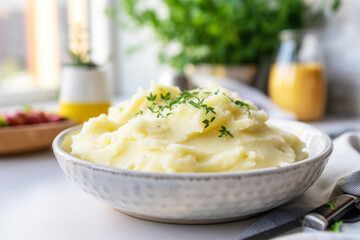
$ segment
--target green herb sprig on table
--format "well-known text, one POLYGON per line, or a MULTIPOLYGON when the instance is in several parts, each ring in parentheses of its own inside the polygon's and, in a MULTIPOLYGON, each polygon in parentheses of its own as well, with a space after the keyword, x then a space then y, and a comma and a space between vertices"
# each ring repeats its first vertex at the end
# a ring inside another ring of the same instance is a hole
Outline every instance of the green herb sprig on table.
POLYGON ((329 229, 333 232, 339 233, 340 231, 341 233, 341 227, 343 223, 344 222, 340 220, 340 221, 335 222, 329 229))
POLYGON ((324 204, 326 206, 328 206, 332 211, 334 208, 335 203, 336 205, 336 200, 331 200, 333 201, 330 201, 324 204))

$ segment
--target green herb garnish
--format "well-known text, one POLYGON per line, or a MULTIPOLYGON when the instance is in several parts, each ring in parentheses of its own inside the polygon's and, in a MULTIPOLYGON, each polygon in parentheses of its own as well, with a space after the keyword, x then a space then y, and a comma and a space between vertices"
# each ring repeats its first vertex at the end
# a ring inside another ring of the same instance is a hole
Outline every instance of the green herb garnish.
POLYGON ((171 114, 166 114, 165 116, 161 113, 164 109, 164 107, 155 103, 152 103, 151 105, 146 108, 148 109, 152 112, 151 113, 157 114, 157 118, 161 117, 165 118, 165 117, 170 115, 171 114), (157 109, 155 108, 156 106, 157 108, 157 109))
POLYGON ((146 107, 153 113, 155 113, 154 106, 154 104, 151 104, 153 105, 146 107))
POLYGON ((171 92, 169 92, 165 95, 161 94, 160 96, 162 97, 160 98, 167 101, 170 100, 171 92))
MULTIPOLYGON (((249 105, 241 101, 237 100, 236 99, 234 103, 239 106, 242 107, 246 107, 247 109, 248 112, 250 107, 249 106, 249 105)), ((250 115, 250 112, 249 113, 250 115)))
POLYGON ((217 113, 215 112, 213 107, 206 107, 206 114, 210 111, 215 114, 217 113))
POLYGON ((335 222, 329 229, 333 232, 339 233, 341 231, 341 227, 343 223, 344 222, 340 220, 340 221, 335 222))
POLYGON ((135 114, 135 116, 142 115, 143 115, 143 111, 141 110, 135 114))
POLYGON ((208 127, 210 123, 214 121, 215 120, 215 116, 213 116, 210 120, 206 119, 202 121, 205 125, 204 128, 204 129, 208 127))
POLYGON ((232 137, 234 136, 230 133, 231 132, 227 130, 225 126, 221 126, 221 129, 219 131, 221 134, 217 137, 221 137, 228 136, 232 137))
POLYGON ((200 109, 202 106, 207 106, 202 104, 205 99, 199 100, 201 99, 197 98, 198 102, 196 103, 192 100, 189 101, 189 105, 190 104, 196 108, 200 109))
MULTIPOLYGON (((160 98, 165 101, 166 101, 166 105, 159 105, 159 103, 155 103, 156 97, 157 95, 150 92, 149 96, 146 96, 148 100, 153 102, 150 106, 146 107, 151 111, 151 113, 157 114, 157 118, 162 117, 166 117, 172 114, 172 113, 168 114, 170 113, 164 114, 163 111, 167 109, 169 110, 167 111, 172 111, 175 105, 185 104, 187 103, 191 105, 196 108, 205 110, 205 114, 211 113, 216 114, 214 107, 211 107, 206 104, 204 104, 205 98, 200 99, 197 95, 200 91, 183 91, 179 96, 175 98, 171 98, 171 94, 172 93, 168 92, 165 94, 160 94, 160 98)), ((210 120, 209 123, 211 122, 210 120)))
POLYGON ((205 124, 204 129, 208 127, 210 122, 209 121, 208 119, 204 119, 206 120, 201 121, 205 124))
POLYGON ((151 101, 155 101, 157 96, 156 94, 154 95, 153 96, 152 92, 150 92, 150 95, 146 97, 147 99, 147 100, 151 101))
POLYGON ((251 114, 250 112, 250 108, 249 104, 248 104, 244 102, 239 100, 235 100, 231 98, 231 97, 224 93, 223 94, 224 96, 228 98, 231 102, 241 107, 242 108, 244 108, 245 107, 249 115, 251 114))

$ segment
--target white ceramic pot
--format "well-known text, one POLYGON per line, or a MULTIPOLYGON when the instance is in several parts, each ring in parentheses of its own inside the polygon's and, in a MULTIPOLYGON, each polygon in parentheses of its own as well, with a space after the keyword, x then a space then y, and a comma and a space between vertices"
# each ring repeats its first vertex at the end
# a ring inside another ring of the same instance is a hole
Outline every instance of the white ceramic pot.
POLYGON ((103 113, 107 113, 110 106, 111 96, 104 72, 98 68, 75 67, 71 66, 67 66, 63 68, 62 73, 59 102, 60 108, 60 114, 64 117, 72 119, 78 123, 82 123, 92 117, 95 117, 103 113))
POLYGON ((106 79, 105 72, 97 68, 76 67, 70 66, 65 66, 62 70, 61 83, 59 100, 62 102, 90 103, 99 102, 107 102, 111 100, 111 96, 108 85, 106 79))

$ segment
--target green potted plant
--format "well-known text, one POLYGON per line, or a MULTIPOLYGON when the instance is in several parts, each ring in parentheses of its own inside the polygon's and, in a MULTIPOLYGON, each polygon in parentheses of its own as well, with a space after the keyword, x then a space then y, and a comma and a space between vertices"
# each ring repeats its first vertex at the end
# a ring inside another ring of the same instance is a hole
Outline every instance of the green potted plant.
MULTIPOLYGON (((190 1, 172 0, 159 0, 156 6, 149 5, 146 0, 122 0, 117 7, 126 13, 136 27, 151 27, 162 44, 159 55, 160 61, 170 65, 180 73, 197 71, 234 77, 249 83, 254 77, 257 67, 264 62, 269 61, 273 55, 278 43, 278 33, 284 29, 296 29, 305 27, 309 7, 301 0, 194 0, 190 1)), ((311 13, 313 18, 321 18, 325 9, 321 8, 311 13)), ((330 2, 335 10, 339 6, 340 0, 334 0, 330 2)), ((127 20, 125 25, 133 27, 127 20)))

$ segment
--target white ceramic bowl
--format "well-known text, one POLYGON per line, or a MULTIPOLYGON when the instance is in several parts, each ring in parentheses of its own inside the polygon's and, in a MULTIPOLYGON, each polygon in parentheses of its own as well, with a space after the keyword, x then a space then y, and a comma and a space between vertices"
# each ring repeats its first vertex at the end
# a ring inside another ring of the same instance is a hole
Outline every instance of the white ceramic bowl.
POLYGON ((60 166, 67 176, 74 181, 86 192, 98 198, 114 208, 119 210, 129 215, 148 220, 172 223, 197 224, 224 222, 244 218, 271 209, 291 200, 300 195, 313 184, 322 172, 332 151, 333 147, 331 140, 326 134, 307 124, 288 120, 277 120, 270 123, 295 134, 307 145, 306 150, 309 154, 309 158, 280 168, 271 168, 241 172, 223 173, 155 173, 121 169, 100 165, 80 159, 68 153, 62 149, 61 145, 65 136, 79 129, 79 127, 71 128, 59 134, 53 142, 53 150, 60 166))

